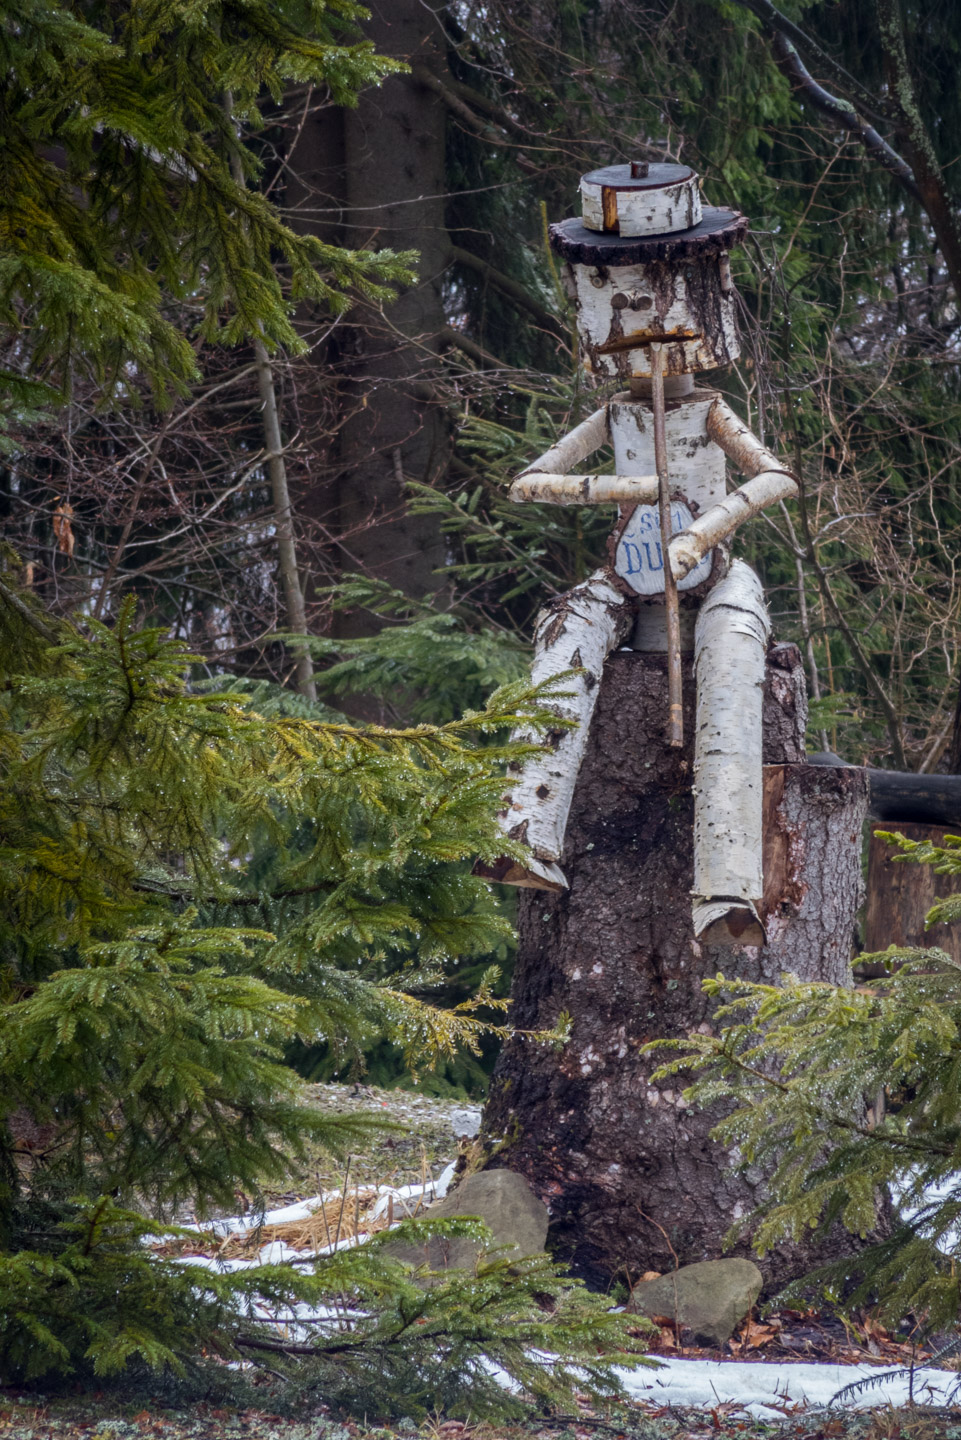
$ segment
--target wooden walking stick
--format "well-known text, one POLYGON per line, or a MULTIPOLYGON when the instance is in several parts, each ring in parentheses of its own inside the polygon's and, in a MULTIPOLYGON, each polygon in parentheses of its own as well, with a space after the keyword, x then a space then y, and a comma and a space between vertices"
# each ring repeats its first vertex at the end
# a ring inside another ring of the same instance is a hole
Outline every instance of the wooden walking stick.
POLYGON ((668 667, 668 693, 669 713, 667 739, 670 746, 676 748, 683 747, 683 716, 679 610, 677 586, 671 568, 669 547, 672 534, 671 503, 667 459, 662 345, 657 342, 650 345, 651 361, 651 384, 655 461, 658 484, 658 501, 663 565, 668 667))

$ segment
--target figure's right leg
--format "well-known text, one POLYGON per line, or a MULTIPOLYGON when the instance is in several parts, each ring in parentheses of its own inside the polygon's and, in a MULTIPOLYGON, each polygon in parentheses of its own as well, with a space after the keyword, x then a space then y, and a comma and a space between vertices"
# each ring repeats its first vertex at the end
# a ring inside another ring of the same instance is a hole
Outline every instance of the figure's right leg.
MULTIPOLYGON (((575 724, 573 728, 560 728, 546 737, 550 749, 530 760, 510 778, 500 823, 509 839, 525 843, 530 852, 523 862, 509 856, 475 864, 474 872, 514 885, 558 891, 569 888, 559 863, 573 794, 584 752, 604 664, 610 652, 624 640, 634 624, 634 602, 613 585, 608 572, 602 569, 540 611, 536 629, 532 681, 537 685, 569 670, 582 670, 562 683, 563 696, 546 700, 544 708, 575 724)), ((516 740, 538 741, 537 736, 521 731, 512 736, 516 740)))

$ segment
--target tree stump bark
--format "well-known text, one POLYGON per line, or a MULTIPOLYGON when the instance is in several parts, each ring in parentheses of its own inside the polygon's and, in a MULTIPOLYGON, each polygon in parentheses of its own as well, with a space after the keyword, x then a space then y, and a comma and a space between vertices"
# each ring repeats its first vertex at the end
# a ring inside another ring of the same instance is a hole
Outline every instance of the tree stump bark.
MULTIPOLYGON (((566 893, 526 892, 520 896, 520 942, 513 989, 513 1024, 522 1029, 550 1028, 565 1010, 572 1018, 572 1036, 561 1052, 517 1037, 506 1046, 495 1070, 481 1134, 488 1164, 522 1172, 551 1210, 550 1247, 593 1286, 721 1256, 725 1232, 764 1194, 761 1174, 731 1174, 729 1156, 708 1137, 719 1115, 687 1108, 678 1083, 651 1084, 655 1060, 639 1053, 648 1040, 710 1029, 714 1017, 701 980, 718 972, 773 983, 788 969, 803 978, 849 983, 852 945, 861 893, 860 838, 867 802, 867 777, 860 769, 810 767, 802 761, 806 700, 800 658, 794 646, 777 646, 769 653, 764 716, 765 795, 765 946, 736 948, 701 946, 694 940, 691 911, 693 812, 690 745, 681 752, 666 746, 667 657, 619 650, 607 663, 569 821, 562 864, 571 886, 566 893)), ((763 1261, 769 1287, 810 1269, 812 1255, 786 1246, 763 1261)), ((685 735, 693 736, 693 678, 685 659, 685 735)), ((834 1245, 818 1248, 818 1260, 842 1252, 834 1245)))

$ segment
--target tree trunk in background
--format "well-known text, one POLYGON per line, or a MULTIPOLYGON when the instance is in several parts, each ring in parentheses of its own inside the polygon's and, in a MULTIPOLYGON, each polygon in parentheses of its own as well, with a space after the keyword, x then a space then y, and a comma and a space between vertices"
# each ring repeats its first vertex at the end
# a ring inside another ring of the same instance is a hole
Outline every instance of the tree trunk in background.
MULTIPOLYGON (((720 949, 695 943, 691 915, 693 813, 690 741, 682 752, 665 744, 666 657, 619 650, 608 660, 570 816, 562 862, 571 890, 559 895, 524 891, 520 897, 520 945, 515 974, 513 1023, 522 1028, 552 1027, 563 1010, 573 1016, 572 1038, 561 1052, 517 1038, 506 1046, 495 1071, 481 1135, 491 1164, 522 1172, 551 1209, 550 1244, 586 1279, 601 1286, 617 1275, 635 1282, 644 1272, 721 1256, 724 1232, 762 1196, 763 1176, 728 1174, 728 1155, 707 1136, 718 1115, 689 1110, 681 1099, 682 1082, 650 1084, 657 1061, 638 1053, 646 1041, 712 1026, 712 1003, 702 994, 701 981, 719 972, 774 983, 786 968, 803 978, 849 983, 852 944, 861 892, 860 837, 867 801, 867 776, 859 770, 807 766, 803 761, 803 669, 795 646, 778 646, 769 654, 764 723, 765 790, 765 922, 769 943, 763 948, 720 949)), ((810 1268, 812 1255, 786 1246, 761 1261, 768 1288, 810 1268)), ((693 678, 685 658, 685 736, 693 736, 693 678)), ((840 1235, 817 1250, 820 1259, 855 1243, 840 1235)))
MULTIPOLYGON (((444 563, 444 545, 435 518, 409 515, 404 480, 434 482, 445 472, 451 450, 447 418, 432 386, 445 319, 442 286, 450 252, 444 221, 446 112, 442 100, 408 75, 400 75, 363 93, 355 110, 324 109, 306 120, 288 154, 287 198, 295 225, 352 248, 418 250, 418 280, 382 313, 360 302, 316 354, 318 385, 334 403, 337 439, 300 506, 336 543, 338 572, 365 571, 416 597, 437 589, 441 582, 433 572, 444 563)), ((378 52, 432 68, 446 67, 443 29, 418 0, 373 0, 364 32, 378 52)), ((352 634, 362 627, 362 616, 348 621, 352 634)), ((310 395, 301 398, 301 408, 310 407, 310 395)))

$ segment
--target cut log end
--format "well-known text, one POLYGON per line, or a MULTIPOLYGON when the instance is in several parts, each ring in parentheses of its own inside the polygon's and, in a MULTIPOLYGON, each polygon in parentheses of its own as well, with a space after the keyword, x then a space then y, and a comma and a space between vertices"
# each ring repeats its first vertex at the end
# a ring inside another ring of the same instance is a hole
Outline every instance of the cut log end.
POLYGON ((715 902, 695 904, 693 914, 695 936, 701 944, 713 946, 763 946, 766 942, 765 930, 756 910, 749 902, 715 902))
POLYGON ((543 861, 531 856, 525 865, 510 857, 501 857, 490 865, 480 860, 476 861, 472 869, 473 875, 521 888, 537 889, 555 893, 562 893, 570 887, 562 869, 556 863, 543 861))

